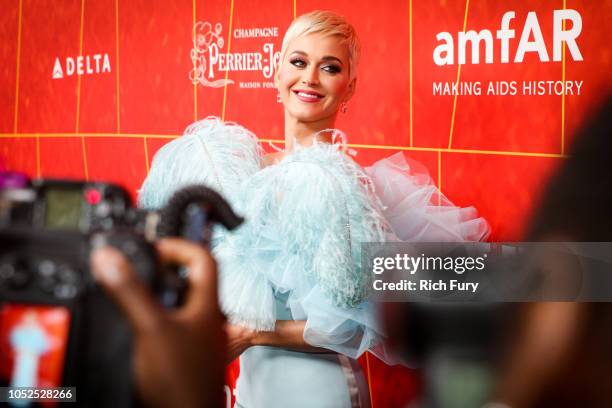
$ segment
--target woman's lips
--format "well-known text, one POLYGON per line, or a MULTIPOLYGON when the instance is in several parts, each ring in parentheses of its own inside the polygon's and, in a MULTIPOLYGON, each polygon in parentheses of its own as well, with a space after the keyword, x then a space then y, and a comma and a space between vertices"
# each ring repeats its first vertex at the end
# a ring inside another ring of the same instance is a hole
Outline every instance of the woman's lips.
POLYGON ((317 102, 324 97, 322 95, 315 92, 300 90, 293 90, 292 92, 294 93, 299 100, 305 102, 309 103, 313 103, 317 102))

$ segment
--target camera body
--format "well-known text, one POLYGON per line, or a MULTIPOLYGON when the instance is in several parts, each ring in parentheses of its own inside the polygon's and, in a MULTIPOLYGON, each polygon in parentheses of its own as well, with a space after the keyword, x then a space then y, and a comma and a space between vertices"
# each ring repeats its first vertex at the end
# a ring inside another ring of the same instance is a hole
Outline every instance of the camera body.
MULTIPOLYGON (((155 276, 161 276, 154 249, 149 243, 130 234, 121 233, 85 234, 72 231, 39 231, 18 228, 0 230, 0 314, 0 321, 12 318, 15 324, 0 335, 9 337, 27 325, 26 320, 35 318, 38 332, 43 332, 48 351, 39 355, 41 368, 33 385, 76 387, 78 400, 86 406, 132 406, 135 401, 132 395, 130 355, 131 351, 131 334, 127 323, 117 308, 94 281, 89 271, 89 255, 97 240, 116 247, 127 254, 139 276, 153 288, 155 276)), ((13 342, 11 346, 13 355, 12 368, 13 375, 19 364, 19 345, 13 342)), ((31 384, 12 383, 13 386, 26 386, 31 384)))
MULTIPOLYGON (((32 384, 10 384, 16 386, 38 385, 59 386, 76 386, 80 403, 90 406, 134 406, 136 401, 132 393, 130 356, 131 352, 131 335, 128 325, 117 308, 94 281, 89 271, 89 257, 93 248, 104 245, 114 246, 128 257, 135 273, 159 295, 165 293, 166 306, 174 306, 178 301, 182 289, 175 272, 174 286, 164 285, 173 271, 161 271, 154 248, 145 236, 145 219, 155 214, 133 208, 128 193, 115 184, 56 180, 36 180, 29 186, 5 189, 2 193, 0 240, 0 309, 5 320, 14 318, 13 332, 25 331, 29 323, 32 338, 36 336, 35 327, 46 339, 49 351, 39 355, 39 362, 45 369, 32 384), (168 301, 168 293, 172 293, 174 301, 168 301)), ((11 344, 13 358, 9 379, 19 366, 19 344, 11 344)))
POLYGON ((133 208, 130 196, 124 189, 117 185, 109 183, 43 179, 33 180, 30 185, 19 188, 5 188, 0 193, 0 226, 7 227, 23 226, 34 229, 63 230, 77 231, 83 233, 90 233, 98 231, 108 231, 122 226, 142 233, 143 223, 147 212, 133 208))
POLYGON ((13 386, 76 386, 79 406, 138 406, 133 394, 131 371, 131 331, 118 309, 95 282, 89 270, 89 257, 94 248, 107 245, 117 248, 126 256, 139 278, 149 286, 162 305, 169 308, 179 306, 186 284, 185 271, 175 267, 162 268, 152 243, 158 236, 181 235, 206 245, 214 222, 219 222, 231 229, 243 221, 233 213, 225 201, 213 191, 202 186, 190 187, 177 192, 162 211, 148 211, 134 208, 128 193, 120 186, 108 183, 58 180, 35 180, 30 185, 5 188, 0 192, 0 382, 13 386), (28 384, 22 372, 20 383, 15 383, 16 374, 21 368, 19 359, 22 351, 32 354, 31 343, 34 338, 38 339, 38 360, 41 367, 28 384), (20 332, 24 345, 18 342, 20 332))
MULTIPOLYGON (((82 296, 92 289, 93 278, 87 273, 91 248, 107 245, 117 248, 129 259, 135 272, 155 290, 161 290, 164 282, 159 281, 163 275, 159 269, 156 255, 151 243, 157 235, 159 212, 142 210, 133 207, 129 194, 120 186, 109 183, 38 179, 27 186, 5 189, 0 192, 0 281, 0 293, 3 297, 14 295, 37 302, 49 303, 67 301, 82 296)), ((165 306, 174 306, 178 300, 173 302, 166 301, 165 306)))

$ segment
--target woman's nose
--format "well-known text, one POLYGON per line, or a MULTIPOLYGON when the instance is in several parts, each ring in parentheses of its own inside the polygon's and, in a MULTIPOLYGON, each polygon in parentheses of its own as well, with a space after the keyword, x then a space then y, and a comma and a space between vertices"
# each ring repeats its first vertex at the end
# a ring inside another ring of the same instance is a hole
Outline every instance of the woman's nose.
POLYGON ((302 82, 306 85, 311 86, 320 84, 319 83, 318 70, 317 68, 313 66, 305 70, 303 75, 302 82))

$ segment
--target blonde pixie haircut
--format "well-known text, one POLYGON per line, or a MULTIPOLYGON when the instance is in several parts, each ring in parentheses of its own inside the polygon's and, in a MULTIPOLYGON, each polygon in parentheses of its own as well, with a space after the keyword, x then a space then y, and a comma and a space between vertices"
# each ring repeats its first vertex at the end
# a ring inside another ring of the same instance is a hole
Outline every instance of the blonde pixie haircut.
POLYGON ((351 79, 355 77, 360 55, 360 43, 354 27, 342 16, 331 11, 323 10, 316 10, 297 17, 291 24, 287 30, 283 39, 279 67, 284 59, 289 43, 295 39, 301 36, 317 33, 327 36, 338 36, 342 38, 342 42, 347 44, 349 52, 349 75, 351 79))

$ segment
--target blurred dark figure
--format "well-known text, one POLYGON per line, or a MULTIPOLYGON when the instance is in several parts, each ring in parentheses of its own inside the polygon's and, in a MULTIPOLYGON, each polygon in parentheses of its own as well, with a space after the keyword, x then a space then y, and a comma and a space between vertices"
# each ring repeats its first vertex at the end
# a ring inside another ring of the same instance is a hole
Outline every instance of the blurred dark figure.
MULTIPOLYGON (((499 381, 495 400, 514 408, 547 407, 607 407, 612 405, 612 303, 541 302, 524 305, 516 338, 499 381)), ((550 241, 611 242, 612 238, 612 111, 612 94, 602 106, 577 134, 567 160, 561 166, 552 178, 533 217, 531 227, 524 241, 550 241)))
MULTIPOLYGON (((612 303, 582 303, 570 302, 509 303, 470 305, 429 303, 421 304, 385 303, 383 316, 391 346, 410 362, 421 367, 424 379, 423 398, 417 406, 428 408, 467 408, 612 407, 612 303)), ((612 94, 575 137, 569 156, 556 171, 544 191, 524 240, 540 242, 612 242, 612 161, 612 94)), ((575 285, 575 265, 558 258, 544 259, 544 265, 569 278, 552 284, 556 288, 575 285)))
POLYGON ((541 202, 532 219, 532 226, 527 235, 528 239, 534 241, 551 241, 556 235, 579 242, 607 242, 612 241, 612 162, 612 95, 609 95, 596 113, 577 133, 567 159, 552 177, 542 196, 541 202))

